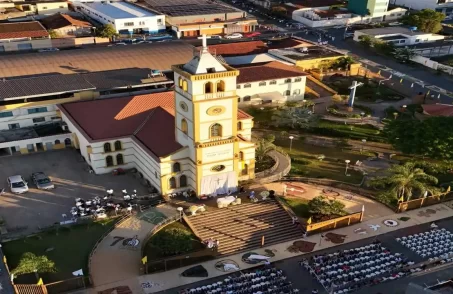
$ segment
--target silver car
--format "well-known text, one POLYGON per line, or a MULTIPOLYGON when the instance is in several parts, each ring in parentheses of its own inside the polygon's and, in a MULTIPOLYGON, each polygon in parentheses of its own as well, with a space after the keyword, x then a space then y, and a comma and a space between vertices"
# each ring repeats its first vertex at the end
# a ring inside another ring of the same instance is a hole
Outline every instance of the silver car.
POLYGON ((17 194, 21 194, 27 192, 28 192, 28 184, 23 178, 21 175, 14 175, 16 176, 11 176, 7 178, 7 181, 10 188, 11 192, 17 194))
POLYGON ((52 182, 49 177, 46 176, 45 173, 41 172, 36 172, 31 175, 31 179, 38 189, 46 190, 55 188, 54 184, 52 182))

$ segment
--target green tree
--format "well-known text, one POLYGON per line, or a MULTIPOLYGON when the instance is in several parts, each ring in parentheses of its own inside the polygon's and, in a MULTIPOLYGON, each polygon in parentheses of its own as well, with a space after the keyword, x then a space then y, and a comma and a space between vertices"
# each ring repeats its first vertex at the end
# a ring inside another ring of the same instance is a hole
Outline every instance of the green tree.
POLYGON ((118 34, 112 24, 106 24, 96 30, 97 34, 99 37, 108 38, 112 41, 113 37, 118 36, 118 34))
POLYGON ((20 275, 32 273, 35 273, 37 279, 39 278, 38 274, 41 273, 56 272, 56 267, 54 262, 48 259, 48 257, 43 255, 42 256, 38 256, 30 252, 25 252, 22 256, 17 267, 10 272, 15 275, 20 275))
POLYGON ((402 196, 406 202, 413 197, 416 192, 419 197, 423 195, 427 192, 432 192, 435 190, 434 185, 438 184, 438 179, 431 175, 426 174, 423 169, 417 167, 416 163, 408 162, 402 165, 393 165, 388 171, 388 175, 374 178, 370 180, 368 184, 372 187, 387 189, 399 200, 402 196))
POLYGON ((373 40, 372 37, 371 37, 367 35, 363 35, 359 37, 359 42, 362 46, 366 48, 370 48, 373 44, 373 40))
POLYGON ((60 35, 57 31, 53 30, 48 30, 49 35, 51 39, 59 38, 60 36, 60 35))
POLYGON ((334 68, 341 68, 345 70, 348 69, 351 64, 355 63, 354 59, 353 58, 349 56, 344 56, 346 57, 341 57, 334 62, 332 66, 334 68))
POLYGON ((167 229, 162 230, 152 237, 150 244, 151 250, 155 250, 158 256, 164 257, 176 255, 185 253, 191 251, 193 247, 192 242, 192 236, 190 232, 186 230, 179 228, 171 228, 167 229))
POLYGON ((263 139, 262 139, 258 141, 255 148, 255 156, 258 161, 262 161, 268 152, 275 149, 275 145, 263 139))
POLYGON ((279 6, 274 6, 276 7, 272 7, 271 12, 273 15, 280 16, 286 16, 287 14, 287 9, 285 7, 279 6))
POLYGON ((374 48, 379 52, 386 55, 391 55, 394 53, 395 49, 395 47, 393 43, 390 42, 380 41, 381 40, 374 42, 374 48))
POLYGON ((266 136, 265 134, 264 140, 265 140, 270 143, 273 143, 275 140, 275 135, 271 134, 267 134, 266 136))
POLYGON ((308 207, 309 212, 314 215, 324 216, 337 215, 345 215, 346 213, 344 210, 345 206, 342 202, 335 200, 330 200, 325 197, 326 196, 321 195, 316 197, 309 201, 307 205, 308 207))
POLYGON ((447 160, 453 160, 453 127, 453 117, 430 117, 422 121, 410 119, 401 119, 389 121, 385 126, 384 133, 394 148, 406 154, 426 156, 434 159, 447 160))
POLYGON ((404 62, 410 61, 415 55, 414 51, 412 49, 406 48, 398 48, 394 50, 393 54, 395 57, 395 58, 404 62))
POLYGON ((415 12, 405 16, 402 21, 408 25, 417 27, 417 29, 423 32, 430 33, 437 33, 442 30, 442 22, 445 18, 445 14, 441 13, 442 12, 437 12, 431 9, 423 9, 423 10, 415 12))

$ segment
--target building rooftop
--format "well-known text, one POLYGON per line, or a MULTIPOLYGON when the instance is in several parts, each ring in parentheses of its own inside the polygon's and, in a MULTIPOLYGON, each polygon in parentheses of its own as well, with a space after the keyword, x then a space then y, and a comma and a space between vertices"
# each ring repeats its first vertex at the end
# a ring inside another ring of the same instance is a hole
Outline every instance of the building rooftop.
POLYGON ((168 0, 164 1, 160 0, 144 0, 144 2, 140 2, 140 5, 146 6, 163 14, 173 17, 182 16, 199 15, 218 14, 236 12, 242 12, 239 10, 216 1, 217 2, 206 0, 168 0))
POLYGON ((305 76, 308 75, 307 73, 294 66, 289 65, 276 61, 262 64, 256 64, 240 66, 236 66, 240 73, 237 79, 238 84, 253 82, 272 80, 286 78, 305 76))
POLYGON ((192 58, 193 52, 193 46, 180 41, 172 41, 159 43, 130 45, 124 46, 100 47, 87 49, 73 50, 64 50, 55 52, 3 55, 0 56, 0 78, 20 76, 29 76, 45 74, 66 74, 96 72, 132 68, 145 68, 166 71, 171 70, 172 64, 181 64, 185 63, 192 58))
POLYGON ((407 37, 403 35, 399 34, 398 35, 394 35, 381 37, 378 39, 387 41, 396 40, 407 39, 407 37))
POLYGON ((41 20, 41 23, 48 29, 58 29, 69 26, 84 27, 95 27, 91 23, 85 20, 77 18, 67 14, 57 13, 55 14, 47 17, 41 20))
POLYGON ((409 28, 403 27, 383 27, 385 28, 380 28, 368 29, 360 30, 359 32, 372 36, 402 34, 412 36, 427 34, 423 32, 410 30, 409 28))
POLYGON ((236 65, 249 65, 255 63, 265 63, 273 61, 278 61, 288 65, 292 65, 291 63, 287 62, 284 61, 276 57, 266 53, 261 53, 263 54, 256 54, 239 56, 229 57, 224 58, 224 63, 226 63, 234 67, 236 67, 236 65))
POLYGON ((344 54, 319 46, 311 46, 309 47, 287 48, 283 49, 279 49, 269 50, 269 54, 273 55, 294 61, 306 60, 320 58, 325 58, 338 56, 342 56, 344 54))
POLYGON ((88 6, 93 9, 111 18, 116 19, 120 19, 142 17, 146 17, 155 16, 155 14, 147 10, 141 8, 130 3, 126 2, 92 2, 88 3, 84 3, 84 5, 88 6))
POLYGON ((48 37, 49 35, 46 29, 42 26, 40 22, 36 21, 26 22, 4 23, 0 23, 0 39, 5 39, 26 38, 39 38, 48 37))
POLYGON ((335 5, 342 5, 346 4, 346 1, 342 0, 290 0, 291 3, 299 8, 306 8, 325 7, 329 7, 335 5))
MULTIPOLYGON (((245 55, 265 53, 269 50, 266 45, 263 41, 246 41, 242 42, 226 43, 223 44, 209 45, 209 50, 212 54, 219 55, 223 57, 227 57, 245 55)), ((197 47, 200 48, 202 47, 197 47)))
MULTIPOLYGON (((174 91, 137 96, 114 98, 68 103, 58 106, 61 110, 76 127, 92 142, 110 140, 116 138, 127 137, 131 137, 148 150, 155 159, 168 155, 183 147, 175 141, 174 128, 175 128, 174 117, 174 91)), ((246 119, 251 117, 241 110, 238 114, 238 119, 246 119)))
POLYGON ((443 104, 430 104, 426 105, 422 105, 423 111, 425 113, 431 116, 437 116, 452 117, 453 115, 453 105, 443 104))

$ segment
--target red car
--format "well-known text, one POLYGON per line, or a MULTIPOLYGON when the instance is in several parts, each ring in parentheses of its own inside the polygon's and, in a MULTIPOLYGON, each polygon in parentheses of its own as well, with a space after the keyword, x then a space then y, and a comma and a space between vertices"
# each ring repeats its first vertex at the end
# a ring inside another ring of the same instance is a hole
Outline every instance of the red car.
POLYGON ((249 38, 256 37, 262 34, 259 32, 252 32, 244 34, 244 37, 249 38))

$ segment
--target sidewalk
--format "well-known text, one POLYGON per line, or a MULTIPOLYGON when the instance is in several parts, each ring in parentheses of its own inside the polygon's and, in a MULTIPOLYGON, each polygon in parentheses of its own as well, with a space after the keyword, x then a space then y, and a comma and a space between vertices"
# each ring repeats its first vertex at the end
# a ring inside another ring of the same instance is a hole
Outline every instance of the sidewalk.
MULTIPOLYGON (((409 227, 425 223, 429 223, 451 216, 452 209, 444 204, 437 204, 427 208, 423 208, 399 214, 395 214, 368 220, 358 224, 328 232, 346 236, 344 242, 345 243, 335 244, 322 238, 320 233, 301 240, 316 244, 313 251, 321 250, 339 245, 348 243, 409 227), (394 227, 389 227, 383 224, 383 220, 391 220, 398 221, 398 225, 394 227), (407 221, 397 220, 402 217, 409 217, 407 221)), ((156 274, 142 276, 138 277, 139 283, 148 287, 143 289, 144 293, 153 293, 169 289, 187 284, 201 281, 228 274, 215 269, 215 263, 220 260, 213 260, 200 264, 209 272, 209 277, 203 278, 189 278, 180 276, 182 272, 188 268, 193 267, 194 265, 156 274)), ((273 262, 284 259, 302 255, 305 253, 292 253, 287 250, 296 240, 287 242, 255 250, 253 251, 259 254, 263 254, 265 249, 270 249, 275 252, 275 256, 269 261, 273 262)), ((241 259, 245 252, 234 255, 225 258, 236 262, 242 270, 256 266, 247 264, 241 261, 241 259)))

